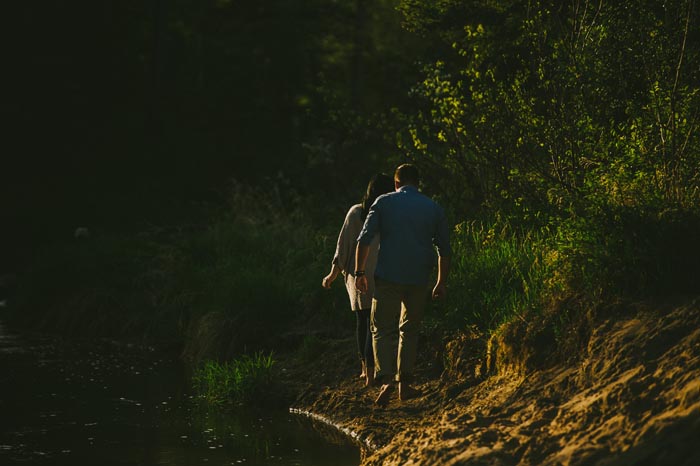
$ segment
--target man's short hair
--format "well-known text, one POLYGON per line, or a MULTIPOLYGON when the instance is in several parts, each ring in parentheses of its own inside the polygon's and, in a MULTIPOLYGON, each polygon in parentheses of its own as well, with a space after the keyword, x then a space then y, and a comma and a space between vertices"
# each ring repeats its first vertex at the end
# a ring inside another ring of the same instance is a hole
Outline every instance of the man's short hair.
POLYGON ((397 168, 394 175, 394 179, 399 182, 400 185, 412 185, 418 187, 420 179, 418 169, 414 165, 406 163, 408 164, 403 164, 398 167, 397 168))

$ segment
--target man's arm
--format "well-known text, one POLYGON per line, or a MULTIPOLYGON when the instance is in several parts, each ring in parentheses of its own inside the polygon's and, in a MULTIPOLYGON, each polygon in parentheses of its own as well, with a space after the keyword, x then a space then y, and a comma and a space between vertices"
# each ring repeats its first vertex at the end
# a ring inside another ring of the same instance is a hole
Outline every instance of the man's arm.
POLYGON ((440 298, 444 298, 446 294, 446 286, 447 280, 450 270, 452 252, 449 239, 449 229, 447 219, 443 209, 438 206, 438 219, 436 227, 436 236, 434 242, 438 250, 438 272, 436 284, 432 295, 434 299, 440 298))
POLYGON ((436 284, 433 291, 432 295, 433 299, 438 299, 446 297, 446 286, 447 278, 449 274, 451 262, 451 256, 439 256, 438 261, 438 271, 436 284))
POLYGON ((364 275, 365 268, 367 260, 369 254, 370 246, 358 242, 356 250, 356 272, 361 272, 362 274, 356 277, 355 283, 356 289, 362 293, 366 293, 368 289, 368 284, 366 275, 364 275))

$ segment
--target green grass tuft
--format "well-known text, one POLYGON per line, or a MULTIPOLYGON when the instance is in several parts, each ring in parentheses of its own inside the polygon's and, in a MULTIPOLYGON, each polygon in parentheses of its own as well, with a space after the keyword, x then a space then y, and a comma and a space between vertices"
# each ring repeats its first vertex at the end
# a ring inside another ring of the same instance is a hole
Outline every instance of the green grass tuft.
POLYGON ((262 351, 249 355, 243 355, 233 360, 221 363, 211 360, 205 361, 196 371, 193 377, 194 386, 200 395, 211 404, 240 403, 248 402, 269 392, 269 387, 273 380, 273 367, 275 363, 272 352, 266 354, 262 351))

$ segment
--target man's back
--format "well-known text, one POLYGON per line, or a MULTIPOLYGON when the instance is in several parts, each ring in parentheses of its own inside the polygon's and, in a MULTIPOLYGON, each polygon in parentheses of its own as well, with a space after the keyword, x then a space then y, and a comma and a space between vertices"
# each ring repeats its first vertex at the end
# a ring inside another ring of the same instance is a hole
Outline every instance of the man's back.
POLYGON ((428 282, 435 262, 435 254, 434 245, 438 247, 441 254, 449 254, 448 227, 443 209, 428 197, 422 194, 414 186, 404 186, 395 192, 380 196, 370 210, 367 220, 358 240, 365 245, 376 233, 380 234, 380 247, 378 263, 375 275, 382 279, 396 283, 407 284, 424 284, 428 282))

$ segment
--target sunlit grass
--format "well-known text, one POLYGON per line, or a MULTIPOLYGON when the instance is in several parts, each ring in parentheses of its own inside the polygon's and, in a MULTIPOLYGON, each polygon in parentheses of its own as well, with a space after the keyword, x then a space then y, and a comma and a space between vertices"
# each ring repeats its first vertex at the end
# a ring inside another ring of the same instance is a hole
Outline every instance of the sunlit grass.
POLYGON ((454 253, 447 306, 447 313, 445 317, 451 326, 475 325, 485 330, 493 329, 502 323, 519 317, 527 311, 539 307, 545 295, 552 287, 553 269, 547 258, 550 248, 551 235, 546 231, 515 232, 508 224, 488 224, 473 222, 459 224, 455 229, 452 239, 454 253))
POLYGON ((275 363, 272 353, 257 352, 252 355, 243 355, 230 361, 221 363, 211 360, 206 361, 197 369, 193 378, 194 387, 200 395, 210 403, 215 404, 223 404, 229 402, 246 402, 269 392, 269 387, 273 379, 273 367, 275 363))

